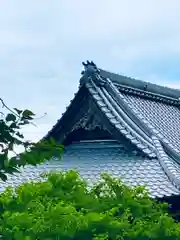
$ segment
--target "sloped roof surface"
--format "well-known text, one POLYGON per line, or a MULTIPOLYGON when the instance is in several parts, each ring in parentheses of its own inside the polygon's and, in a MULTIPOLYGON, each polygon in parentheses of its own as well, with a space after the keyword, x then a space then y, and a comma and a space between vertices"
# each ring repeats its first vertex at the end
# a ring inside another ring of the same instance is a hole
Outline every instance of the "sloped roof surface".
POLYGON ((118 90, 121 95, 131 108, 131 109, 137 113, 134 115, 141 115, 154 129, 158 131, 171 146, 176 152, 180 153, 180 94, 180 90, 168 88, 168 87, 161 86, 147 82, 142 81, 133 79, 115 74, 107 72, 108 71, 101 70, 100 72, 103 77, 110 78, 118 90))
POLYGON ((79 144, 74 144, 67 146, 62 160, 53 159, 50 161, 35 167, 31 166, 27 166, 22 170, 21 174, 16 174, 13 176, 9 176, 7 183, 1 183, 1 191, 9 185, 14 187, 24 182, 35 180, 41 180, 40 173, 51 171, 62 170, 64 171, 72 169, 77 169, 82 177, 87 180, 90 185, 100 179, 100 172, 106 172, 117 178, 121 178, 126 183, 132 186, 141 185, 146 185, 149 192, 152 197, 160 197, 174 195, 178 195, 180 192, 169 180, 158 160, 159 159, 150 159, 136 154, 136 152, 129 152, 123 148, 123 146, 114 141, 98 142, 92 141, 79 144))
POLYGON ((152 100, 143 98, 139 96, 124 94, 126 93, 122 93, 125 98, 130 105, 142 114, 147 121, 162 134, 165 138, 171 142, 176 149, 180 152, 180 109, 176 106, 171 105, 173 104, 168 104, 160 102, 156 100, 152 100))

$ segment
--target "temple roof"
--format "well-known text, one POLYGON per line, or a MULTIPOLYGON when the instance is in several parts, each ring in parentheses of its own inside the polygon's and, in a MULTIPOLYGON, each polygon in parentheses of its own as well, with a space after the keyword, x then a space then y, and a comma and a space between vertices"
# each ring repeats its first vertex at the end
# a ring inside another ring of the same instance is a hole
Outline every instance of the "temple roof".
MULTIPOLYGON (((66 111, 44 138, 53 137, 61 143, 65 143, 65 151, 62 161, 54 159, 52 161, 36 167, 26 166, 22 173, 17 176, 10 176, 8 182, 12 184, 16 185, 16 178, 20 182, 30 178, 36 179, 38 173, 43 169, 47 171, 52 168, 59 169, 64 169, 77 168, 82 176, 92 183, 92 180, 97 180, 100 172, 106 171, 111 173, 115 176, 121 178, 130 185, 146 185, 152 197, 160 197, 180 194, 180 106, 180 90, 172 89, 141 81, 111 73, 98 68, 93 62, 88 62, 83 64, 85 69, 82 74, 78 91, 74 97, 66 111), (85 130, 89 134, 88 140, 85 141, 85 130), (100 129, 102 134, 98 135, 96 129, 100 129), (109 134, 110 138, 106 139, 109 134)), ((2 184, 2 189, 9 183, 2 184)))
POLYGON ((9 176, 7 182, 1 185, 0 191, 4 190, 9 185, 14 187, 23 182, 42 179, 38 176, 42 173, 55 170, 61 170, 65 171, 71 169, 78 170, 81 176, 88 182, 90 186, 96 181, 100 179, 100 172, 106 172, 117 178, 120 177, 127 185, 134 186, 141 185, 146 186, 152 197, 157 197, 161 198, 164 196, 179 195, 180 191, 175 187, 166 174, 157 158, 151 159, 147 157, 143 157, 135 151, 128 151, 120 144, 115 141, 84 141, 86 142, 75 143, 66 147, 62 160, 55 158, 43 164, 36 166, 27 166, 23 169, 21 174, 17 173, 13 176, 9 176))

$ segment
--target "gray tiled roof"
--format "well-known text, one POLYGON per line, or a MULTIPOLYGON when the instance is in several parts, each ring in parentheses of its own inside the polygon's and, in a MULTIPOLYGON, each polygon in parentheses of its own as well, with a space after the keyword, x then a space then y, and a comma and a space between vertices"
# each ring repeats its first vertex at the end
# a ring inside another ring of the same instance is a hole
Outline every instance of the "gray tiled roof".
POLYGON ((39 174, 43 172, 62 170, 64 171, 72 169, 78 170, 81 176, 88 181, 90 185, 94 182, 100 179, 100 172, 106 172, 111 174, 117 178, 121 178, 126 183, 132 186, 141 185, 146 185, 152 197, 160 197, 180 194, 180 192, 169 180, 157 158, 153 159, 145 158, 135 153, 137 152, 130 152, 122 148, 122 146, 115 142, 111 141, 102 142, 89 142, 77 144, 73 144, 67 147, 66 148, 62 160, 53 159, 50 161, 35 167, 31 166, 27 166, 22 170, 21 174, 17 174, 8 177, 8 181, 5 183, 1 183, 1 191, 9 185, 14 186, 14 187, 24 182, 34 180, 40 180, 39 174))
POLYGON ((180 167, 179 163, 174 167, 174 161, 179 162, 180 160, 180 103, 179 97, 180 95, 180 91, 140 81, 137 81, 133 79, 127 78, 98 69, 95 65, 91 65, 89 70, 89 63, 85 66, 86 72, 83 77, 81 82, 85 82, 86 86, 93 97, 100 110, 104 113, 111 124, 115 126, 118 132, 119 131, 142 152, 146 153, 148 157, 156 156, 168 177, 171 182, 180 188, 180 167))
POLYGON ((129 104, 143 115, 146 120, 148 120, 151 125, 155 128, 178 149, 179 153, 180 151, 180 109, 176 106, 159 102, 156 100, 152 100, 143 98, 139 96, 130 95, 128 94, 122 93, 125 98, 129 104))

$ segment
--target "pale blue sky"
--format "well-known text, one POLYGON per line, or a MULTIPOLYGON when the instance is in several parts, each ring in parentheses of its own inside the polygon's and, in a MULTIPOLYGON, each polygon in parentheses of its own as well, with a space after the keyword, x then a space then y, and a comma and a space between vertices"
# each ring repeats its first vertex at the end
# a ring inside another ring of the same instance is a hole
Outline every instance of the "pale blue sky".
POLYGON ((48 116, 36 121, 37 128, 31 126, 23 131, 28 139, 37 140, 46 134, 65 110, 77 89, 82 67, 81 62, 88 59, 93 61, 101 68, 129 76, 167 86, 180 87, 180 6, 180 0, 158 0, 125 0, 94 0, 88 1, 74 0, 1 0, 0 5, 0 68, 1 96, 10 107, 28 108, 34 111, 40 118, 46 111, 48 116))

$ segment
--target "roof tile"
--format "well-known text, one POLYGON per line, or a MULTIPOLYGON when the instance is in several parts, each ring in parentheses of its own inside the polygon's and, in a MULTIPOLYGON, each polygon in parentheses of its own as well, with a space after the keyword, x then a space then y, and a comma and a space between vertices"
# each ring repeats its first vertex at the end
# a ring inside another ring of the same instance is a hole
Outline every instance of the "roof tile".
POLYGON ((128 101, 129 105, 133 106, 134 109, 136 109, 136 113, 138 112, 142 114, 145 119, 156 129, 157 129, 157 134, 159 131, 162 137, 163 135, 165 140, 166 138, 170 143, 172 148, 176 149, 176 151, 180 152, 180 110, 178 107, 162 103, 155 100, 144 99, 138 96, 130 95, 124 93, 120 93, 123 94, 127 101, 128 101))
POLYGON ((54 170, 61 170, 65 171, 69 169, 77 169, 80 173, 81 176, 85 179, 91 184, 98 180, 101 172, 106 172, 112 174, 113 176, 122 178, 123 181, 129 185, 133 186, 140 185, 146 185, 150 192, 152 197, 156 196, 157 197, 175 194, 180 194, 180 191, 172 184, 163 170, 158 160, 159 159, 150 159, 139 156, 137 156, 132 152, 128 152, 114 144, 114 143, 110 141, 105 144, 113 147, 107 148, 97 148, 101 144, 98 142, 91 143, 91 152, 88 148, 84 148, 87 143, 82 143, 82 149, 80 146, 81 144, 78 144, 78 149, 76 143, 66 148, 64 155, 62 160, 53 159, 49 162, 47 162, 36 167, 27 166, 23 169, 21 173, 13 176, 8 176, 8 180, 7 183, 1 183, 1 189, 4 189, 8 184, 16 186, 25 181, 38 180, 39 178, 39 174, 45 171, 46 172, 54 170))

